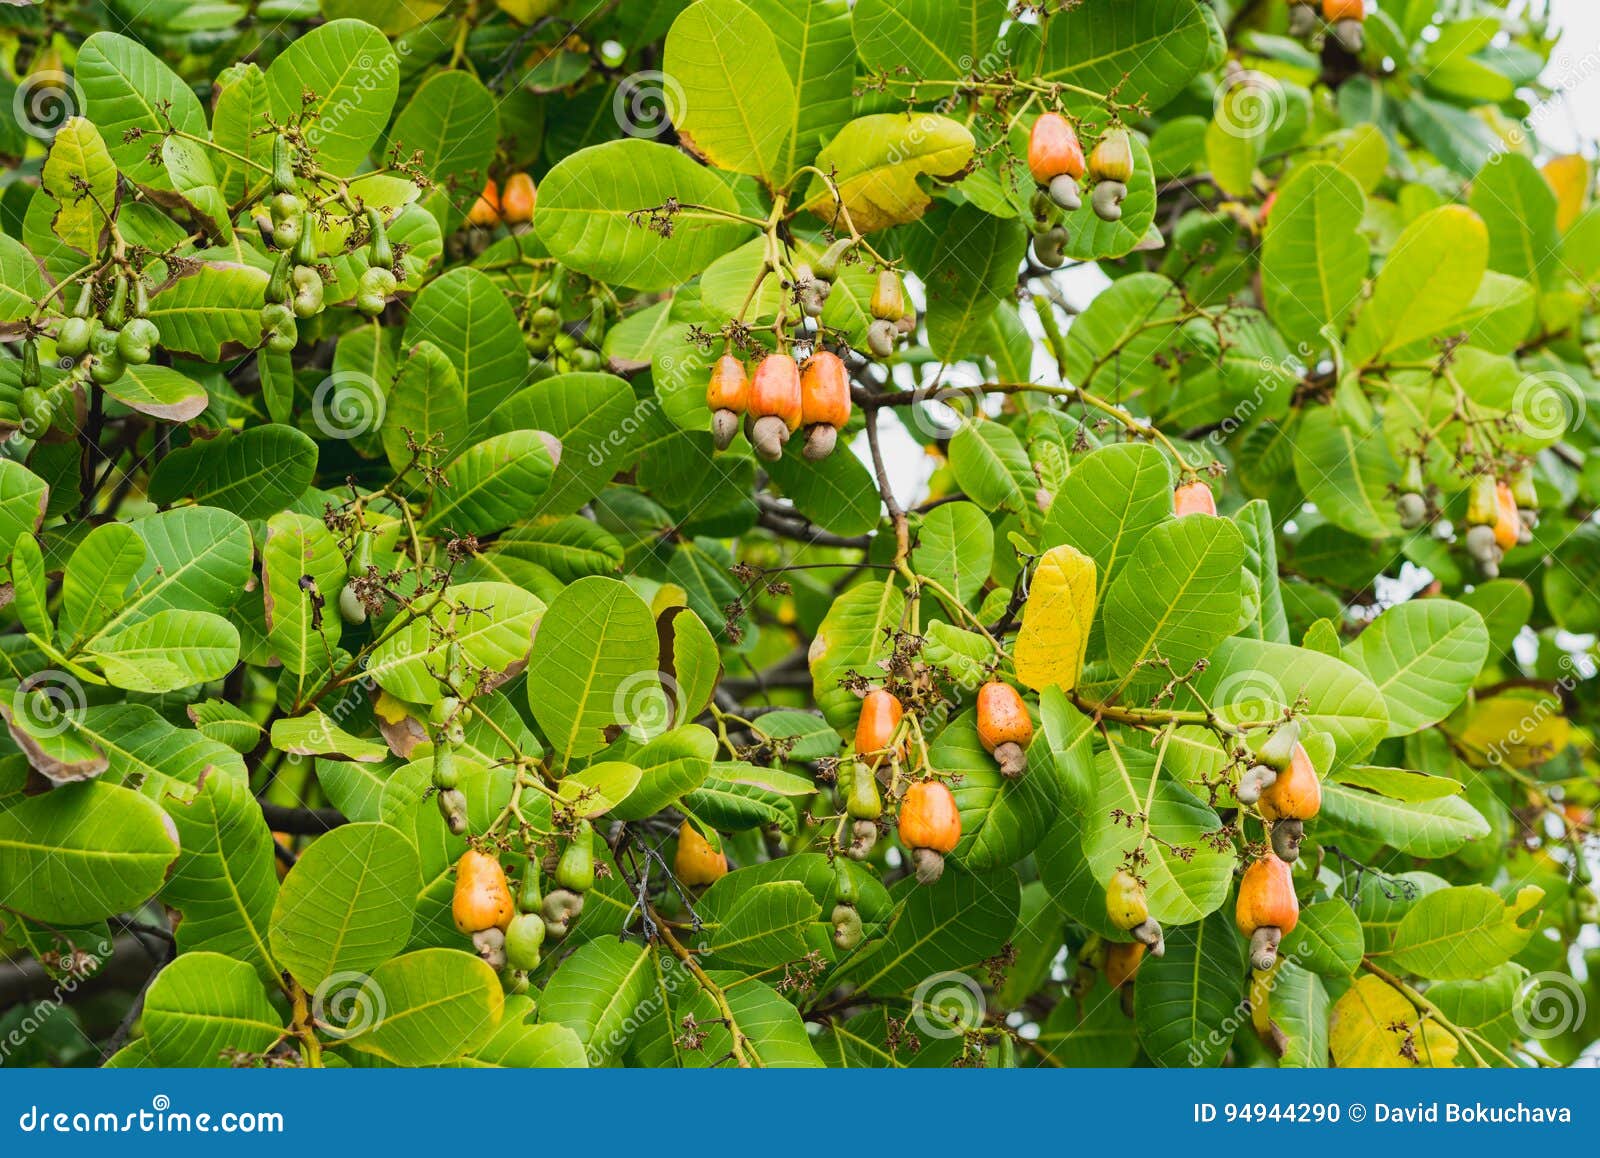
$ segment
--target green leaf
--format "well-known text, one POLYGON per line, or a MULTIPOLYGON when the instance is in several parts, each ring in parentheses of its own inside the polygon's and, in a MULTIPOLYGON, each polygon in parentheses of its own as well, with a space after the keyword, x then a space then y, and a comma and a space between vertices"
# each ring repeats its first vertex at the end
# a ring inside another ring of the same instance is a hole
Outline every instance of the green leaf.
POLYGON ((1215 813, 1158 767, 1154 754, 1115 743, 1095 758, 1097 790, 1084 812, 1083 856, 1103 887, 1123 864, 1130 850, 1141 847, 1148 860, 1136 870, 1146 883, 1150 916, 1163 924, 1191 924, 1222 906, 1230 890, 1236 858, 1231 848, 1220 852, 1209 839, 1222 827, 1215 813))
POLYGON ((496 101, 480 81, 468 71, 454 70, 435 73, 422 82, 395 120, 387 139, 404 157, 421 150, 421 168, 440 189, 426 203, 444 230, 453 230, 460 225, 488 175, 499 130, 496 101))
POLYGON ((547 491, 562 449, 554 438, 536 430, 522 430, 494 436, 467 449, 444 470, 443 484, 423 526, 430 531, 449 530, 455 537, 499 531, 522 516, 532 501, 547 491))
POLYGON ((527 659, 533 634, 546 608, 540 599, 517 587, 501 582, 468 582, 447 587, 427 618, 412 619, 389 634, 372 650, 366 670, 368 676, 397 698, 411 703, 432 704, 442 699, 441 680, 447 675, 446 644, 439 631, 455 620, 455 636, 468 666, 496 675, 515 674, 527 659))
POLYGON ((397 472, 408 467, 412 458, 409 441, 423 444, 436 437, 448 460, 466 439, 469 422, 466 390, 452 357, 433 342, 423 339, 409 346, 386 400, 380 436, 389 465, 397 472))
POLYGON ((875 482, 864 464, 842 444, 835 453, 817 463, 803 458, 804 439, 798 435, 791 439, 782 458, 765 466, 769 475, 798 510, 819 526, 839 535, 859 535, 873 530, 879 521, 881 501, 875 482))
POLYGON ((1179 673, 1234 632, 1238 625, 1240 576, 1244 560, 1243 536, 1231 521, 1201 515, 1159 523, 1141 538, 1125 569, 1106 591, 1104 620, 1109 657, 1117 672, 1132 673, 1138 664, 1157 656, 1170 661, 1179 673))
POLYGON ((209 396, 204 386, 170 367, 152 363, 141 366, 128 366, 117 380, 102 387, 107 395, 133 410, 167 422, 187 422, 204 412, 209 402, 209 396))
POLYGON ((715 926, 706 930, 705 949, 724 962, 754 968, 777 966, 803 957, 808 950, 805 932, 823 919, 818 904, 805 885, 797 881, 775 881, 746 887, 742 882, 724 886, 723 881, 738 881, 739 873, 731 873, 713 886, 735 897, 715 926))
POLYGON ((1401 531, 1388 486, 1400 473, 1379 430, 1355 428, 1343 422, 1334 407, 1319 407, 1304 414, 1294 442, 1294 473, 1306 496, 1331 523, 1366 539, 1387 539, 1401 531))
POLYGON ((119 168, 139 182, 165 188, 169 184, 162 169, 154 169, 145 161, 153 140, 166 132, 169 126, 204 138, 208 133, 206 117, 194 90, 150 51, 130 38, 103 30, 90 36, 79 49, 73 73, 86 101, 86 112, 104 138, 119 168))
POLYGON ((158 1065, 169 1067, 229 1067, 237 1055, 264 1054, 285 1035, 283 1019, 269 1001, 260 979, 250 965, 215 952, 183 952, 160 972, 145 996, 142 1023, 145 1038, 158 1065))
POLYGON ((274 654, 289 672, 304 674, 327 669, 333 660, 343 626, 336 604, 349 567, 334 537, 321 520, 287 511, 274 515, 268 522, 261 563, 267 638, 274 654))
POLYGON ((769 67, 779 53, 776 40, 765 23, 739 0, 698 0, 679 14, 665 40, 664 69, 680 90, 681 108, 671 110, 681 140, 690 150, 722 169, 757 176, 770 186, 790 175, 784 164, 795 123, 796 93, 788 70, 769 67), (752 61, 766 62, 767 67, 748 68, 752 61))
POLYGON ((315 474, 318 446, 309 436, 291 426, 271 424, 227 432, 174 451, 161 461, 151 476, 150 492, 152 500, 167 505, 182 497, 192 497, 198 505, 230 510, 244 519, 259 518, 284 509, 303 493, 315 474))
MULTIPOLYGON (((449 358, 466 393, 466 417, 472 423, 480 422, 523 383, 529 363, 515 315, 501 290, 487 274, 473 268, 457 268, 430 282, 416 298, 402 341, 406 348, 429 341, 449 358)), ((438 428, 454 434, 460 420, 447 408, 438 408, 447 424, 438 428)))
POLYGON ((49 488, 45 482, 20 463, 9 460, 0 460, 0 549, 17 541, 18 536, 24 533, 33 534, 39 529, 47 509, 49 498, 49 488))
POLYGON ((135 577, 134 591, 104 625, 88 637, 88 646, 133 623, 167 610, 203 610, 219 614, 230 609, 247 582, 253 553, 248 526, 235 515, 214 508, 195 506, 159 513, 133 522, 132 527, 145 543, 145 555, 135 577))
POLYGON ((401 948, 409 936, 412 918, 412 897, 419 871, 417 854, 411 843, 397 830, 385 824, 358 823, 341 826, 321 836, 304 851, 283 882, 272 913, 270 939, 273 956, 304 987, 312 991, 337 973, 370 971, 401 948))
POLYGON ((1261 259, 1261 276, 1265 307, 1287 342, 1321 346, 1324 327, 1340 330, 1359 300, 1369 266, 1368 243, 1358 229, 1365 211, 1365 198, 1359 185, 1334 164, 1314 163, 1298 167, 1281 187, 1266 228, 1261 259))
POLYGON ((426 948, 387 960, 373 968, 369 977, 344 978, 340 988, 323 994, 323 1007, 331 1011, 350 1007, 340 1003, 341 990, 352 993, 369 1004, 356 1004, 355 1020, 338 1028, 352 1048, 405 1066, 435 1066, 473 1052, 485 1044, 495 1032, 503 1012, 505 998, 494 970, 475 955, 449 948, 426 948))
POLYGON ((14 322, 34 313, 35 302, 49 292, 49 286, 39 265, 25 247, 16 238, 0 233, 0 322, 14 322))
POLYGON ((1155 355, 1172 344, 1178 331, 1182 300, 1174 282, 1157 273, 1137 273, 1121 279, 1097 296, 1073 323, 1067 339, 1067 372, 1070 379, 1086 388, 1114 394, 1158 394, 1164 387, 1167 375, 1155 355))
POLYGON ((608 938, 583 944, 560 964, 546 985, 538 1006, 542 1022, 561 1024, 574 1031, 585 1046, 593 1066, 616 1060, 628 1042, 630 1024, 652 991, 651 954, 640 944, 608 938))
POLYGON ((273 838, 245 778, 212 773, 205 774, 200 790, 187 802, 169 796, 162 802, 177 831, 182 850, 161 893, 162 901, 183 914, 176 934, 182 959, 199 949, 215 952, 249 963, 262 978, 276 980, 277 968, 268 946, 269 926, 278 891, 273 838))
POLYGON ((3 903, 10 909, 39 921, 62 925, 82 924, 139 906, 156 893, 179 850, 157 803, 128 789, 104 783, 90 782, 57 787, 42 795, 25 798, 0 814, 0 880, 6 881, 3 903))
POLYGON ((626 382, 608 373, 581 373, 560 374, 522 389, 497 408, 488 421, 492 434, 524 429, 543 431, 560 440, 561 454, 548 490, 525 514, 529 516, 573 514, 595 497, 612 476, 632 465, 637 455, 637 440, 633 433, 639 429, 644 411, 626 382))
POLYGON ((1329 1022, 1330 998, 1321 977, 1286 958, 1274 973, 1268 1007, 1272 1028, 1275 1032, 1275 1048, 1281 1049, 1280 1068, 1326 1068, 1329 1058, 1329 1022))
POLYGON ((1302 908, 1295 928, 1282 941, 1280 952, 1284 959, 1325 976, 1337 978, 1354 976, 1365 950, 1360 921, 1348 902, 1340 897, 1315 903, 1302 908))
POLYGON ((270 135, 257 132, 270 112, 270 98, 263 71, 253 62, 247 62, 224 74, 228 78, 224 83, 220 77, 212 117, 212 139, 220 148, 212 154, 219 187, 230 204, 242 203, 250 194, 263 192, 269 179, 273 147, 270 135))
POLYGON ((269 275, 254 266, 205 261, 152 297, 148 316, 161 330, 161 345, 171 352, 187 354, 208 362, 220 361, 225 350, 231 353, 258 345, 262 339, 261 310, 269 275))
POLYGON ((85 657, 97 661, 108 681, 114 686, 132 691, 156 693, 175 691, 223 677, 237 664, 239 657, 239 630, 224 617, 209 612, 169 610, 155 613, 108 636, 99 636, 85 653, 85 657))
POLYGON ((851 33, 851 11, 846 0, 746 0, 746 5, 764 21, 775 39, 779 56, 795 89, 793 120, 778 168, 786 177, 814 158, 819 147, 834 135, 851 117, 855 48, 851 33))
MULTIPOLYGON (((1131 5, 1111 0, 1090 0, 1060 13, 1049 24, 1040 81, 1070 85, 1100 93, 1116 90, 1123 100, 1134 100, 1154 112, 1182 91, 1213 55, 1212 30, 1201 5, 1192 0, 1151 0, 1131 5)), ((1098 102, 1080 92, 1063 92, 1063 99, 1080 110, 1098 109, 1098 102)))
POLYGON ((963 79, 979 68, 978 62, 994 49, 1003 13, 996 7, 978 0, 860 0, 851 13, 858 54, 869 69, 889 75, 911 77, 926 81, 963 79))
POLYGON ((921 886, 908 877, 894 890, 895 908, 887 922, 882 939, 871 951, 857 957, 850 975, 862 992, 879 995, 911 995, 932 975, 958 971, 982 962, 1002 947, 1015 928, 1020 906, 1020 885, 1010 868, 972 874, 949 865, 934 886, 921 886))
POLYGON ((1444 325, 1473 302, 1489 260, 1489 236, 1483 220, 1466 207, 1451 205, 1425 213, 1410 224, 1392 246, 1346 349, 1352 363, 1368 365, 1412 342, 1438 334, 1444 325))
POLYGON ((991 216, 970 203, 956 207, 938 237, 924 276, 927 293, 928 345, 936 356, 946 361, 986 353, 988 323, 1002 304, 1015 299, 1016 272, 1027 248, 1027 232, 1020 219, 991 216))
POLYGON ((1239 1016, 1244 962, 1231 915, 1217 911, 1202 922, 1167 929, 1165 955, 1145 958, 1136 974, 1134 1003, 1139 1040, 1147 1056, 1158 1065, 1168 1067, 1217 1066, 1227 1053, 1239 1016))
POLYGON ((370 24, 345 18, 318 26, 293 39, 265 72, 271 112, 277 123, 299 123, 305 113, 306 142, 312 146, 317 163, 341 177, 354 173, 379 137, 390 116, 398 91, 401 63, 385 36, 370 24), (301 97, 309 91, 316 97, 306 105, 301 97))
POLYGON ((122 604, 129 586, 144 560, 146 551, 144 542, 132 528, 123 523, 107 523, 90 531, 75 548, 64 573, 59 624, 63 639, 69 647, 81 636, 92 634, 108 621, 122 604))
POLYGON ((573 583, 548 607, 529 664, 541 675, 541 682, 529 684, 530 708, 544 733, 564 760, 594 753, 606 745, 605 729, 610 725, 631 723, 635 698, 659 682, 656 629, 648 608, 623 582, 593 576, 573 583))
POLYGON ((1490 825, 1476 809, 1462 797, 1448 797, 1422 801, 1408 801, 1324 780, 1321 819, 1334 828, 1381 842, 1407 855, 1436 859, 1456 852, 1469 841, 1488 836, 1490 825))
POLYGON ((302 715, 273 721, 270 735, 272 746, 277 750, 294 755, 342 758, 363 763, 383 763, 391 753, 386 744, 352 735, 318 709, 313 708, 302 715))
POLYGON ((1370 677, 1387 702, 1389 736, 1408 735, 1445 719, 1465 698, 1488 658, 1489 634, 1481 616, 1470 607, 1443 598, 1407 602, 1386 610, 1344 649, 1344 660, 1370 677))
POLYGON ((1196 689, 1226 720, 1263 719, 1294 706, 1302 695, 1308 700, 1302 721, 1314 732, 1327 732, 1337 744, 1336 768, 1362 761, 1387 733, 1387 713, 1382 695, 1366 676, 1341 660, 1299 647, 1238 637, 1223 641, 1213 650, 1209 667, 1196 681, 1196 689))
POLYGON ((1509 904, 1485 885, 1468 885, 1439 890, 1421 898, 1401 919, 1388 954, 1405 971, 1430 979, 1455 980, 1481 977, 1511 959, 1527 942, 1538 922, 1543 890, 1533 885, 1520 889, 1509 904))
POLYGON ((1027 452, 1018 438, 1007 426, 995 420, 964 424, 949 442, 950 464, 961 490, 974 501, 987 508, 1020 511, 1030 502, 1037 483, 1027 452))
POLYGON ((873 662, 890 654, 886 633, 897 628, 905 609, 905 598, 892 581, 864 583, 851 588, 833 602, 818 629, 809 656, 815 701, 828 721, 843 735, 852 734, 859 709, 859 698, 840 683, 851 670, 865 674, 871 671, 873 662))
POLYGON ((918 573, 936 581, 965 603, 973 599, 980 591, 987 580, 993 563, 994 533, 992 525, 982 509, 974 503, 962 501, 942 505, 929 512, 922 520, 918 530, 914 560, 918 573))
POLYGON ((1115 994, 1108 989, 1102 980, 1089 991, 1058 1002, 1042 1026, 1037 1042, 1050 1062, 1068 1068, 1092 1068, 1132 1065, 1138 1054, 1135 1023, 1124 1012, 1115 994))
MULTIPOLYGON (((917 182, 921 176, 950 177, 964 169, 974 154, 975 142, 969 128, 947 117, 933 113, 911 114, 883 114, 860 116, 846 124, 818 155, 815 165, 824 172, 834 172, 838 195, 859 231, 870 232, 919 219, 932 202, 917 182)), ((836 217, 835 195, 819 177, 812 182, 804 207, 827 222, 836 217)))
POLYGON ((1561 241, 1557 225, 1557 201, 1555 192, 1530 159, 1515 152, 1498 152, 1472 181, 1468 205, 1482 220, 1488 232, 1489 252, 1488 265, 1491 270, 1531 282, 1537 287, 1552 289, 1566 276, 1560 262, 1561 241))
MULTIPOLYGON (((697 724, 688 724, 660 734, 629 754, 629 759, 641 771, 637 787, 622 801, 611 809, 611 817, 621 820, 641 820, 654 815, 686 794, 698 789, 708 778, 717 750, 717 737, 707 729, 697 724)), ((833 734, 829 731, 830 751, 834 749, 833 734)), ((762 716, 762 722, 770 721, 770 716, 762 716)))
POLYGON ((959 776, 952 789, 962 821, 961 840, 952 854, 969 872, 1003 868, 1021 861, 1038 845, 1055 820, 1058 807, 1058 786, 1055 763, 1043 734, 1037 734, 1027 751, 1028 767, 1023 776, 1013 780, 1000 773, 992 757, 979 741, 975 711, 968 709, 951 721, 930 745, 930 760, 941 772, 959 776))
POLYGON ((738 208, 731 190, 712 173, 675 148, 636 138, 596 145, 563 158, 543 179, 535 215, 534 228, 552 255, 566 265, 603 281, 655 291, 682 283, 749 236, 752 227, 726 217, 738 208), (661 228, 670 232, 667 236, 631 219, 665 205, 670 199, 688 207, 672 215, 661 228))

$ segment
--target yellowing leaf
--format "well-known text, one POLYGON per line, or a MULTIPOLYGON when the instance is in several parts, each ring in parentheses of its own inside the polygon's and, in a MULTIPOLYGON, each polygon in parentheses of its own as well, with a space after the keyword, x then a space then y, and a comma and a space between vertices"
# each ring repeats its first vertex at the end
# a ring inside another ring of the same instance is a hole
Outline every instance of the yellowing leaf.
MULTIPOLYGON (((975 141, 968 129, 954 120, 932 113, 872 114, 849 122, 820 153, 815 164, 824 172, 835 171, 840 196, 858 230, 868 232, 919 219, 931 202, 916 179, 923 174, 946 178, 963 170, 974 155, 975 141)), ((819 180, 813 184, 805 208, 827 221, 837 215, 832 192, 819 180)))
POLYGON ((84 253, 93 254, 98 250, 100 237, 107 225, 107 215, 116 204, 117 173, 108 149, 94 125, 83 117, 72 117, 65 122, 55 136, 41 174, 42 186, 61 206, 53 219, 53 228, 57 236, 68 245, 84 253))
POLYGON ((1588 203, 1591 175, 1588 161, 1579 154, 1556 157, 1543 167, 1542 174, 1557 196, 1557 228, 1564 233, 1576 222, 1588 203))
POLYGON ((1023 613, 1014 655, 1017 678, 1035 691, 1054 685, 1069 690, 1075 687, 1083 660, 1095 606, 1096 566, 1093 560, 1069 545, 1061 545, 1050 550, 1040 559, 1023 613))
POLYGON ((1455 735, 1456 740, 1478 766, 1504 763, 1520 769, 1546 762, 1569 744, 1571 724, 1563 715, 1561 701, 1552 694, 1540 694, 1531 696, 1505 695, 1479 701, 1455 735))
POLYGON ((1329 1044, 1336 1064, 1341 1068, 1454 1068, 1459 1045, 1451 1034, 1432 1021, 1423 1022, 1418 1012, 1401 993, 1376 976, 1366 975, 1359 978, 1335 1004, 1330 1015, 1329 1044))

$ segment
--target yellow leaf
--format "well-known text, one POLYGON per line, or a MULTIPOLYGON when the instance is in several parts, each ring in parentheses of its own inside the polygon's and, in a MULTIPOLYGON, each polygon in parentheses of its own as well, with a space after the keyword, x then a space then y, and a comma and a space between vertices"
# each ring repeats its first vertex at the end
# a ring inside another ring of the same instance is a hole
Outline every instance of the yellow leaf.
POLYGON ((55 199, 59 208, 52 221, 53 230, 64 243, 86 254, 96 254, 117 200, 117 170, 106 146, 95 126, 85 118, 76 116, 66 120, 56 134, 41 173, 42 188, 55 199))
POLYGON ((1459 1047, 1454 1037, 1435 1022, 1425 1020, 1401 993, 1376 976, 1362 975, 1336 1003, 1330 1015, 1329 1044, 1336 1064, 1341 1068, 1453 1068, 1459 1047))
POLYGON ((1543 167, 1542 174, 1557 196, 1558 206, 1557 221, 1559 230, 1564 233, 1574 224, 1588 204, 1591 181, 1591 175, 1588 161, 1580 155, 1568 155, 1555 158, 1543 167))
MULTIPOLYGON (((860 117, 846 124, 817 158, 816 166, 824 172, 835 171, 840 196, 857 229, 869 232, 921 218, 931 200, 917 182, 922 174, 948 178, 962 171, 973 157, 976 143, 969 129, 952 119, 927 112, 899 114, 876 114, 860 117)), ((812 184, 805 208, 827 221, 836 217, 835 199, 821 179, 812 184)))
POLYGON ((387 691, 381 690, 373 706, 374 714, 385 723, 392 725, 400 723, 410 714, 410 706, 387 691))
POLYGON ((1037 691, 1053 685, 1069 691, 1076 686, 1093 618, 1097 575, 1094 561, 1071 546, 1063 545, 1049 550, 1039 561, 1024 610, 1014 653, 1015 670, 1020 682, 1037 691))
POLYGON ((1506 764, 1519 769, 1546 762, 1569 745, 1571 724, 1562 714, 1563 708, 1560 699, 1550 693, 1534 693, 1530 695, 1508 694, 1479 701, 1456 732, 1456 741, 1479 767, 1506 764))

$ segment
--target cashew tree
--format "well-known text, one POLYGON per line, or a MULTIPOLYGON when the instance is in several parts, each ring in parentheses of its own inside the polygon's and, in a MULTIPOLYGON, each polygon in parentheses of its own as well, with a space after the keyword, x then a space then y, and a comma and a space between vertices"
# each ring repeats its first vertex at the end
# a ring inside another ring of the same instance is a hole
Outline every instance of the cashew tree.
POLYGON ((1529 1067, 1572 1063, 1597 1041, 1595 637, 1600 631, 1596 354, 1600 224, 1591 154, 1553 149, 1545 79, 1560 35, 1540 0, 273 0, 253 4, 55 0, 0 10, 0 431, 0 1059, 10 1066, 1170 1066, 1529 1067))

